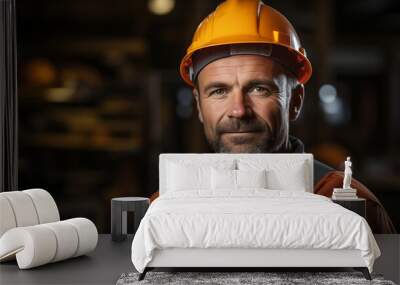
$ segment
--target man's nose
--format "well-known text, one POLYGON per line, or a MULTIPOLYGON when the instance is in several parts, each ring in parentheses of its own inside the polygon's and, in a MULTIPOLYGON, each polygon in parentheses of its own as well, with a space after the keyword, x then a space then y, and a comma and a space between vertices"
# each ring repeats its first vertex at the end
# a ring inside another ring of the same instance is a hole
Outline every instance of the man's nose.
POLYGON ((247 99, 243 93, 244 92, 239 91, 235 92, 231 95, 230 105, 230 108, 228 116, 232 118, 237 118, 239 119, 250 115, 251 114, 251 110, 249 105, 248 104, 247 99))

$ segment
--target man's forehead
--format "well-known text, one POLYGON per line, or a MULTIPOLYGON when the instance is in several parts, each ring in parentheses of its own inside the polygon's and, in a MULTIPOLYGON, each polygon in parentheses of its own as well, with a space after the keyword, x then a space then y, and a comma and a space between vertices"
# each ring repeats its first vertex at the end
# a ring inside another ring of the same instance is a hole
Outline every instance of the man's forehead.
POLYGON ((284 72, 283 68, 273 60, 265 56, 253 55, 238 55, 222 58, 212 62, 203 68, 198 77, 199 81, 203 82, 220 78, 229 79, 233 76, 239 75, 249 79, 268 79, 273 80, 281 77, 284 72))

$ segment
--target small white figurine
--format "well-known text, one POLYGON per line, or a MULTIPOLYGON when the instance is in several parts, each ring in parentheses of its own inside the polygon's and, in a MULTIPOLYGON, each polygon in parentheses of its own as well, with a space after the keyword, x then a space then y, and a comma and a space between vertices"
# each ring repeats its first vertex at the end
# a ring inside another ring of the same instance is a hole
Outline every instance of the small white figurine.
POLYGON ((350 186, 352 178, 352 168, 351 170, 352 163, 349 156, 348 158, 347 156, 347 160, 345 162, 344 178, 343 183, 343 189, 351 189, 351 186, 350 186))
POLYGON ((337 200, 353 200, 358 198, 357 195, 357 190, 352 188, 351 189, 352 173, 352 163, 349 156, 347 158, 345 162, 345 166, 343 184, 343 188, 334 188, 333 190, 332 199, 337 200))

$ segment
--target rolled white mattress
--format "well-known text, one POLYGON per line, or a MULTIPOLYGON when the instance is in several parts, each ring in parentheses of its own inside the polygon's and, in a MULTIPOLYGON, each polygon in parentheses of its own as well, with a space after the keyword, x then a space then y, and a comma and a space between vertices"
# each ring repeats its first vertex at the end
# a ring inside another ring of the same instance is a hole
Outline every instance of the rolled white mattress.
POLYGON ((88 253, 95 249, 98 241, 98 233, 96 227, 90 220, 83 218, 72 219, 50 223, 24 227, 19 227, 8 230, 0 239, 0 261, 4 261, 16 257, 17 262, 20 269, 26 269, 36 267, 45 264, 83 255, 88 253))
POLYGON ((55 222, 60 220, 59 212, 56 204, 50 193, 43 189, 28 189, 30 190, 18 191, 9 191, 0 193, 0 237, 9 230, 16 227, 23 227, 46 223, 55 222))

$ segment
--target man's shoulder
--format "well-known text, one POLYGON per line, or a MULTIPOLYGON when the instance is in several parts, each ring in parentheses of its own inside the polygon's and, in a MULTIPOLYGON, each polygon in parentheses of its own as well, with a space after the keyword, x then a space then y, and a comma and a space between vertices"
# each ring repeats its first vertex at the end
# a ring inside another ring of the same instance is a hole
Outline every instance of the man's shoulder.
POLYGON ((315 159, 314 160, 314 185, 316 185, 319 180, 328 173, 332 171, 335 171, 336 169, 321 162, 315 159))
MULTIPOLYGON (((314 159, 314 184, 315 186, 319 180, 328 173, 337 170, 332 167, 325 164, 319 161, 314 159)), ((289 136, 289 149, 288 153, 304 153, 305 148, 303 142, 298 138, 294 136, 289 136)))

